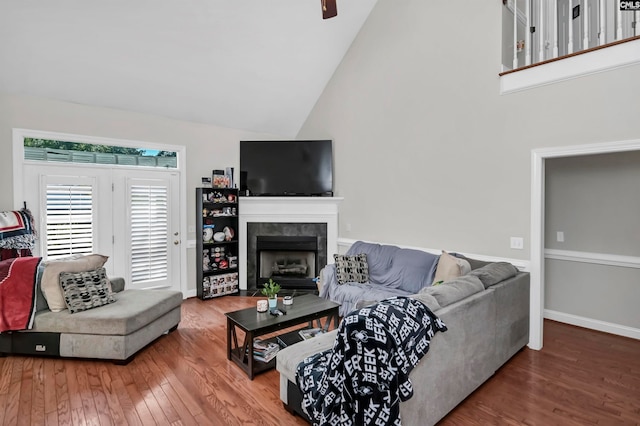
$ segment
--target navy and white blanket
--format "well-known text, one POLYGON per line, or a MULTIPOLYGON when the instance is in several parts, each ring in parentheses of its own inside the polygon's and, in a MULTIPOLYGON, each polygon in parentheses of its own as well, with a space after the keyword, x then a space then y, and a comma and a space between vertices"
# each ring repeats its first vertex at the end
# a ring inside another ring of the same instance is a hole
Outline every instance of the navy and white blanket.
POLYGON ((447 331, 445 324, 420 301, 405 297, 394 297, 350 313, 340 323, 337 336, 332 349, 314 355, 303 360, 297 367, 297 381, 303 396, 302 407, 315 425, 400 425, 400 402, 412 398, 413 390, 409 374, 429 349, 431 339, 437 331, 447 331))
POLYGON ((36 238, 33 226, 32 214, 26 209, 19 211, 4 211, 0 212, 0 248, 5 249, 33 249, 36 238))

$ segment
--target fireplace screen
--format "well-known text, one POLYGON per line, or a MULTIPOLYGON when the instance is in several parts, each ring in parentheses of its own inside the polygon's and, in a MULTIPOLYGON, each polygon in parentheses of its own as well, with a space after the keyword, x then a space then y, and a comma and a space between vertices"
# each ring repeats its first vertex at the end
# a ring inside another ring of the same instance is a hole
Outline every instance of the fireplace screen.
POLYGON ((316 269, 315 264, 315 253, 311 252, 265 251, 261 251, 260 256, 260 276, 274 279, 281 278, 314 278, 316 269))
POLYGON ((316 283, 312 280, 317 276, 318 270, 317 266, 318 246, 317 236, 257 236, 257 278, 259 287, 270 278, 276 281, 284 288, 314 288, 316 283))

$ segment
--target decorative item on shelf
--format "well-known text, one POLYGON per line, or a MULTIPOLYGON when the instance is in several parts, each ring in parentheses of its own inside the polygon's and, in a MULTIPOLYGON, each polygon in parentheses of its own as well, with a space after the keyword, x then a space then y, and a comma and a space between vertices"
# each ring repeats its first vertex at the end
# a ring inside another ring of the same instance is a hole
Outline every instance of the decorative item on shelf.
POLYGON ((223 170, 213 170, 212 173, 212 184, 214 188, 227 188, 229 184, 228 179, 225 175, 225 171, 223 170))
POLYGON ((235 203, 236 201, 236 195, 234 194, 228 194, 227 197, 227 202, 231 203, 235 203))
POLYGON ((223 229, 223 233, 224 231, 226 241, 232 241, 235 234, 233 228, 227 226, 223 229))
POLYGON ((207 188, 211 188, 212 186, 212 182, 211 177, 202 177, 202 187, 207 188))
POLYGON ((268 282, 264 283, 263 287, 261 291, 262 294, 268 297, 269 301, 269 308, 274 310, 277 306, 277 293, 281 290, 281 286, 270 278, 268 282))
POLYGON ((285 296, 283 299, 283 304, 286 305, 292 305, 293 303, 293 297, 291 296, 285 296))
POLYGON ((234 187, 234 168, 232 167, 226 167, 225 170, 225 176, 227 180, 227 185, 226 187, 230 188, 234 187))
POLYGON ((213 225, 209 226, 205 225, 204 229, 203 230, 203 242, 207 243, 212 241, 213 236, 214 234, 213 225))
POLYGON ((227 202, 227 199, 222 192, 218 191, 212 191, 214 192, 209 192, 207 196, 207 199, 203 201, 210 203, 222 203, 227 202))
POLYGON ((226 237, 226 233, 224 232, 215 232, 217 233, 213 234, 213 240, 216 242, 222 242, 224 241, 226 237))
POLYGON ((209 271, 211 268, 210 264, 211 260, 209 256, 209 251, 210 250, 207 249, 203 250, 203 271, 209 271))

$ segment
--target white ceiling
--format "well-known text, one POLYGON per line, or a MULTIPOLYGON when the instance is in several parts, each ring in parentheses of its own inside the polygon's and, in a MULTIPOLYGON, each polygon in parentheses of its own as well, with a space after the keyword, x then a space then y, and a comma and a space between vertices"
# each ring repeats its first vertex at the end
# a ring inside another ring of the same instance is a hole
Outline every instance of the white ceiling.
POLYGON ((289 137, 295 136, 375 4, 377 0, 337 0, 338 16, 328 20, 321 19, 321 0, 117 0, 99 1, 77 0, 0 0, 0 92, 35 95, 83 104, 108 107, 154 114, 172 118, 289 137))

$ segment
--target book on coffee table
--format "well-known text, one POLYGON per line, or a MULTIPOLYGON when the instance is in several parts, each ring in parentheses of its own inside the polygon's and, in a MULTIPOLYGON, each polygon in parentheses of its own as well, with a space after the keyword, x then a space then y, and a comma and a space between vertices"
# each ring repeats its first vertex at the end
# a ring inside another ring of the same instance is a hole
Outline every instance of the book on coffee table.
POLYGON ((299 335, 297 331, 294 331, 279 335, 275 338, 281 347, 282 348, 284 348, 299 342, 303 340, 301 336, 299 335))
POLYGON ((306 329, 303 329, 298 332, 300 336, 302 339, 307 340, 317 336, 325 333, 325 330, 321 328, 310 328, 306 329))
POLYGON ((267 342, 259 339, 255 339, 253 346, 253 355, 254 359, 265 363, 271 361, 277 354, 281 347, 277 343, 271 342, 267 342))

